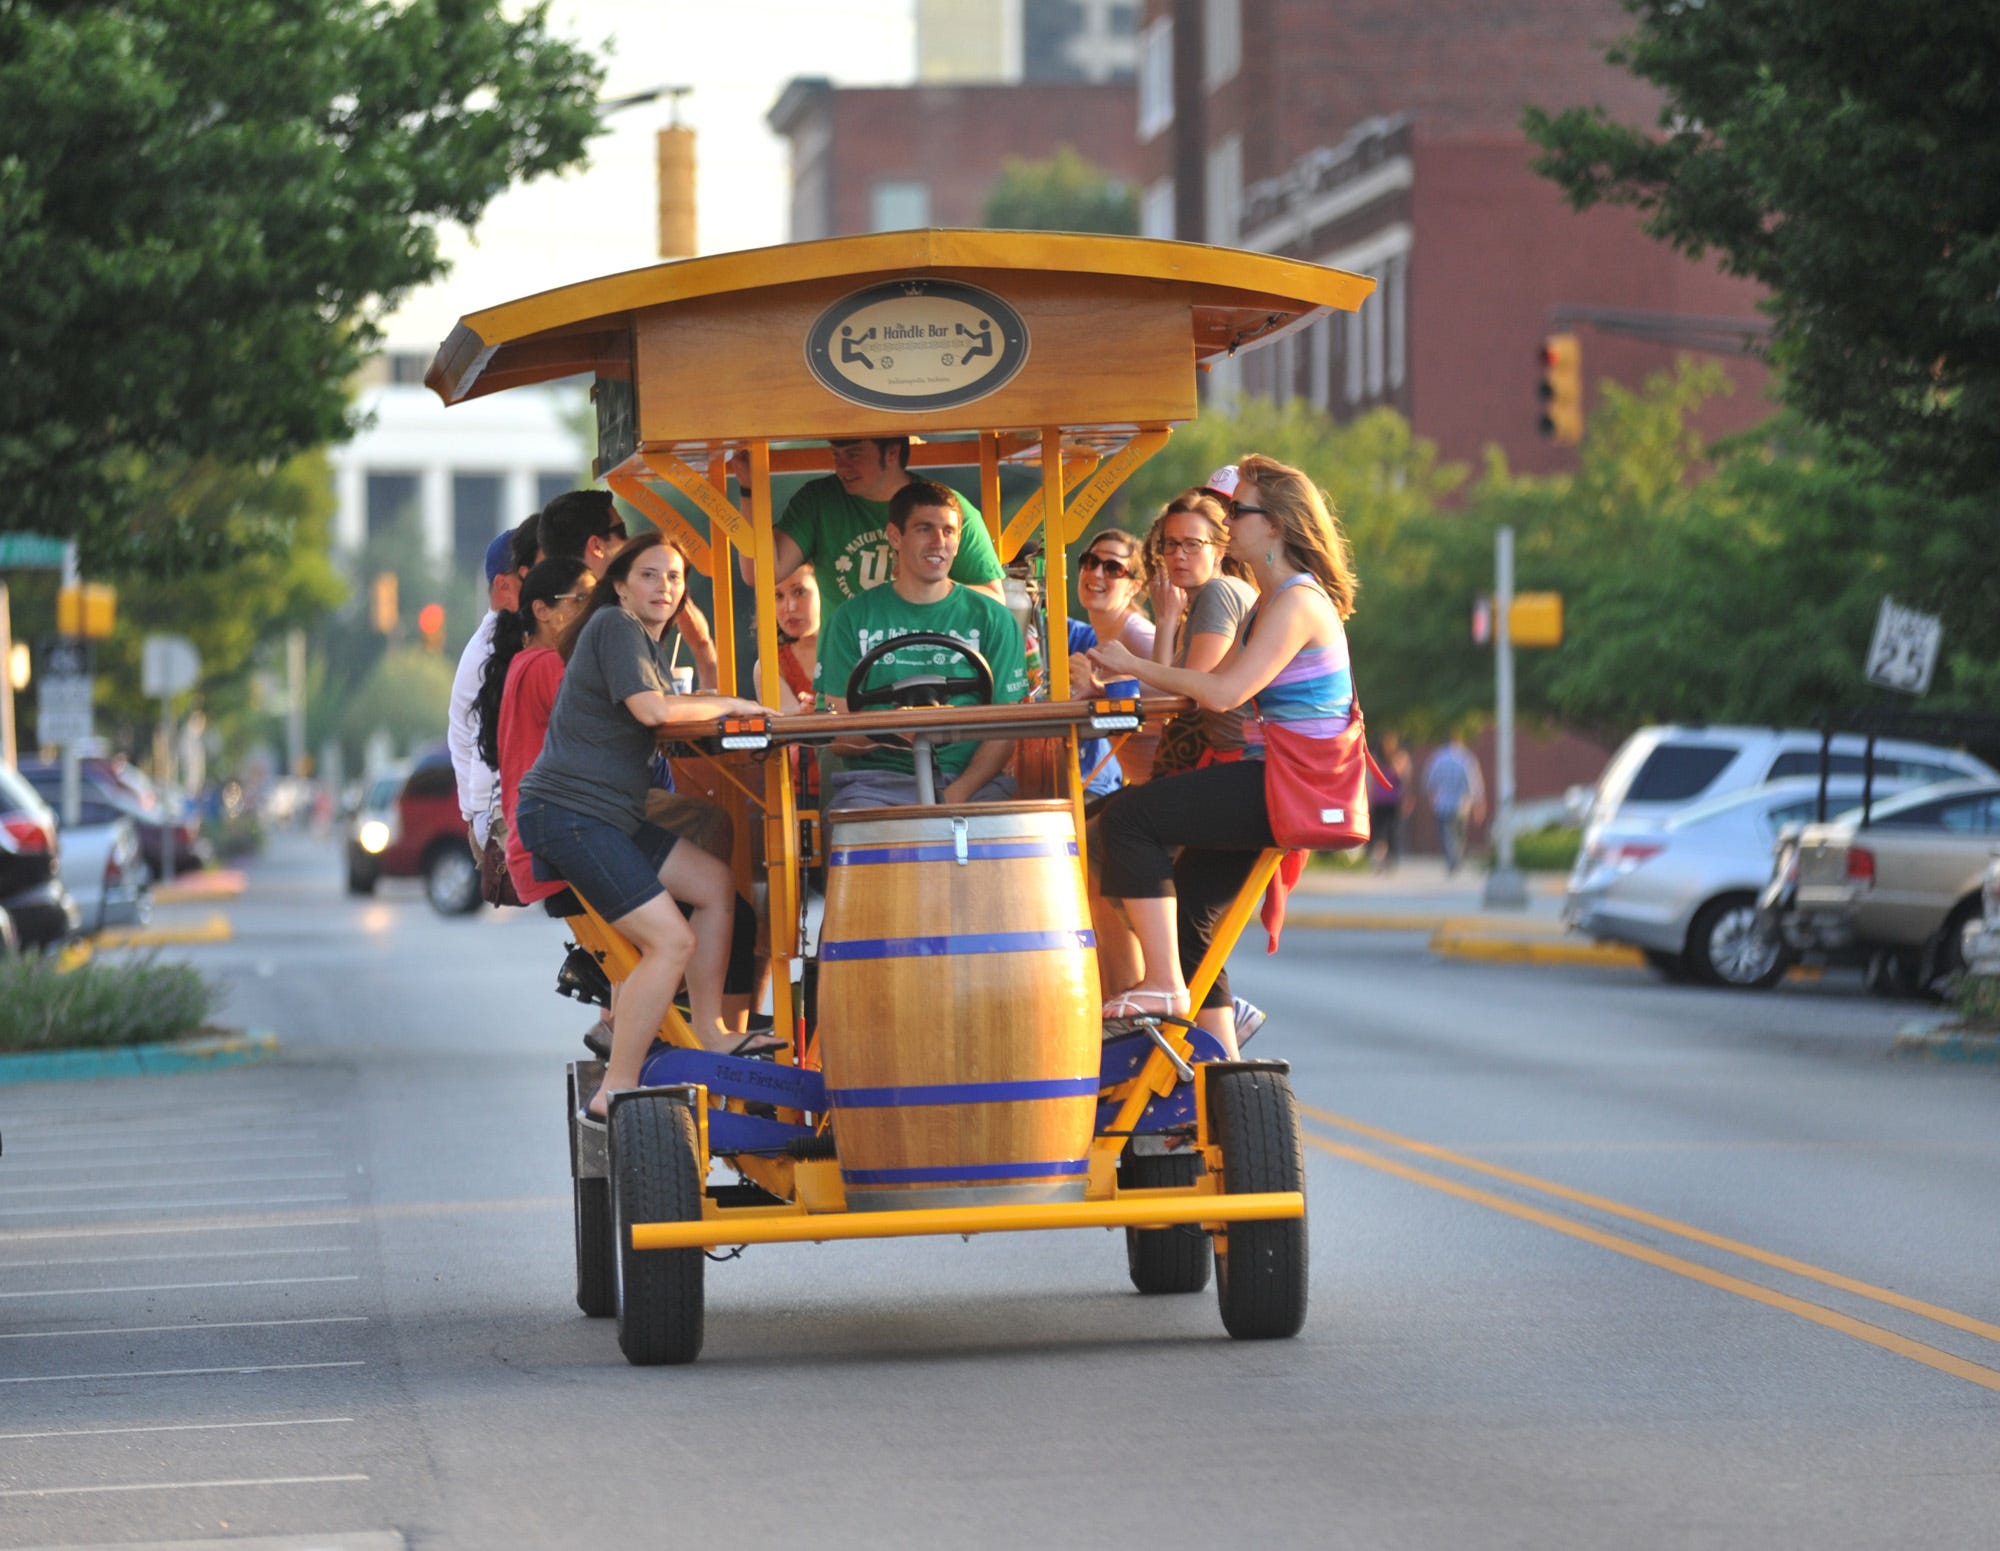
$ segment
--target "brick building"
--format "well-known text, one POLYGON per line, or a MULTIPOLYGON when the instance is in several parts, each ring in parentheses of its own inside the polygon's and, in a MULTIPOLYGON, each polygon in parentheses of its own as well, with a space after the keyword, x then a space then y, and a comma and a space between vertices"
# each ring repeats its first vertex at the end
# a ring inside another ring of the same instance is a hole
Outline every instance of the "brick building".
POLYGON ((1066 144, 1113 177, 1136 183, 1141 152, 1133 137, 1134 89, 1131 83, 987 83, 840 89, 817 77, 791 81, 766 117, 772 129, 790 142, 792 167, 791 241, 920 227, 975 227, 983 224, 982 212, 1006 158, 1044 159, 1066 144))
MULTIPOLYGON (((1756 288, 1680 258, 1645 236, 1631 211, 1573 212, 1530 166, 1534 151, 1519 127, 1524 106, 1597 103, 1624 122, 1650 123, 1658 108, 1651 88, 1605 63, 1602 50, 1629 22, 1616 0, 1428 0, 1146 0, 1139 43, 1138 129, 1142 158, 1142 232, 1284 254, 1375 275, 1382 284, 1369 305, 1213 374, 1212 389, 1308 398, 1343 419, 1379 404, 1398 408, 1451 459, 1476 460, 1485 444, 1499 444, 1515 469, 1537 473, 1569 466, 1574 452, 1543 442, 1536 428, 1537 349, 1557 318, 1574 318, 1589 385, 1608 377, 1631 386, 1672 364, 1678 342, 1701 336, 1733 347, 1755 321, 1756 288)), ((1738 353, 1723 358, 1738 391, 1708 412, 1711 434, 1750 425, 1767 414, 1761 365, 1738 353)))

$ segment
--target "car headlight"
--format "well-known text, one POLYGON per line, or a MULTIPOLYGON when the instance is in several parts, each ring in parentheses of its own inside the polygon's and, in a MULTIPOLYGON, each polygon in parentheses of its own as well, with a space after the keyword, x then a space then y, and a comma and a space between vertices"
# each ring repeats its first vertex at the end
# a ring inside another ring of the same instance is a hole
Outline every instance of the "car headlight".
POLYGON ((362 849, 371 854, 380 854, 386 849, 391 839, 389 825, 379 820, 369 820, 361 824, 357 832, 357 841, 362 849))

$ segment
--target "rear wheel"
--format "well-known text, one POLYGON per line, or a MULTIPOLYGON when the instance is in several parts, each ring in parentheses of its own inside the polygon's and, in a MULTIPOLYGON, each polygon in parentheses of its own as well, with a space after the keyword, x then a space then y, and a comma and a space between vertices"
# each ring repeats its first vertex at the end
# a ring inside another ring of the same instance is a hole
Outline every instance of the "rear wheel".
POLYGON ((1691 969, 1703 980, 1718 986, 1743 989, 1769 989, 1783 976, 1786 966, 1783 948, 1776 936, 1761 925, 1754 895, 1746 893, 1724 894, 1702 906, 1690 928, 1686 958, 1691 969))
POLYGON ((610 1189, 618 1339, 621 1350, 633 1365, 686 1364, 698 1357, 704 1338, 704 1253, 700 1248, 637 1252, 630 1244, 633 1224, 700 1220, 703 1189, 694 1118, 685 1100, 665 1094, 626 1098, 614 1107, 609 1128, 610 1189))
POLYGON ((611 1317, 617 1313, 617 1278, 615 1241, 613 1233, 609 1181, 603 1178, 578 1178, 573 1180, 576 1281, 576 1303, 581 1312, 593 1318, 611 1317))
POLYGON ((445 842, 434 846, 425 861, 425 887, 430 903, 440 914, 451 916, 469 913, 480 904, 478 865, 465 844, 445 842))
MULTIPOLYGON (((1305 1219, 1232 1223, 1215 1250, 1215 1279, 1223 1324, 1235 1339, 1269 1339, 1294 1337, 1304 1324, 1308 1293, 1308 1245, 1305 1219)), ((1211 1128, 1224 1156, 1223 1187, 1225 1195, 1304 1190, 1304 1170, 1301 1139, 1293 1096, 1286 1076, 1273 1070, 1215 1072, 1207 1086, 1211 1128)))
POLYGON ((1981 900, 1975 895, 1959 904, 1925 949, 1924 962, 1925 971, 1921 987, 1924 994, 1941 1000, 1950 998, 1954 994, 1968 967, 1968 950, 1970 937, 1982 929, 1981 900))
MULTIPOLYGON (((1191 1224, 1159 1229, 1126 1229, 1128 1271, 1133 1284, 1140 1294, 1181 1294, 1201 1292, 1209 1284, 1211 1256, 1210 1236, 1197 1225, 1191 1224)), ((1201 1158, 1190 1151, 1161 1156, 1126 1155, 1120 1163, 1119 1184, 1128 1189, 1191 1187, 1201 1175, 1201 1158)))

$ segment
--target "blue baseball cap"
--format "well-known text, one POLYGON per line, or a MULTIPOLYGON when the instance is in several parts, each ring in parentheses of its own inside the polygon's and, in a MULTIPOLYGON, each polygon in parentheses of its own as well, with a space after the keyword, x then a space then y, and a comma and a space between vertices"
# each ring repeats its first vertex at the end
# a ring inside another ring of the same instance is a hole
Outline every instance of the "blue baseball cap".
POLYGON ((512 556, 513 532, 510 528, 498 534, 487 547, 484 558, 485 577, 489 587, 497 577, 514 569, 512 556))

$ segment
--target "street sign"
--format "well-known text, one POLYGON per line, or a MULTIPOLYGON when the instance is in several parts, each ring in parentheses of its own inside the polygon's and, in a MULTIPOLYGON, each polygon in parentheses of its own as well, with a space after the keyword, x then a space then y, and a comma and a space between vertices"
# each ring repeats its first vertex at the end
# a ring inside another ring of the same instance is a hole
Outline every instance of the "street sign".
POLYGON ((59 637, 47 637, 42 640, 36 658, 36 669, 43 677, 88 677, 92 671, 92 649, 88 641, 67 639, 59 637))
POLYGON ((191 642, 176 634, 149 634, 142 639, 142 693, 149 698, 171 697, 193 687, 200 675, 201 663, 199 652, 191 642))
POLYGON ((1883 598, 1866 662, 1866 679, 1873 684, 1919 697, 1929 689, 1941 642, 1941 619, 1899 606, 1889 597, 1883 598))
POLYGON ((92 715, 92 693, 95 679, 87 676, 45 674, 38 680, 38 740, 46 745, 69 746, 88 741, 94 734, 92 715))
POLYGON ((0 568, 62 568, 67 545, 64 540, 31 533, 0 533, 0 568))

